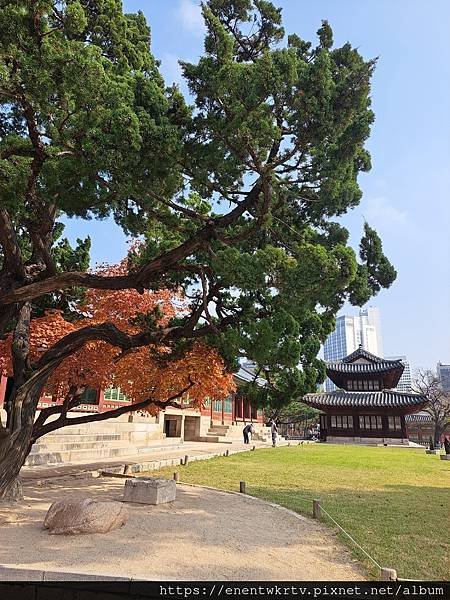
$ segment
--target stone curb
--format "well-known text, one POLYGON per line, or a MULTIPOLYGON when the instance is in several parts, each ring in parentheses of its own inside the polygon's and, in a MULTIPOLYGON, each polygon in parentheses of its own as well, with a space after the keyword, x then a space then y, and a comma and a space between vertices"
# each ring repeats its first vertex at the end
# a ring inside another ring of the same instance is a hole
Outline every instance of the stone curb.
POLYGON ((223 490, 216 488, 199 484, 195 484, 179 481, 176 485, 181 485, 206 489, 215 492, 219 494, 234 495, 238 496, 243 499, 249 500, 253 502, 263 504, 282 511, 299 520, 303 522, 313 521, 313 519, 310 519, 276 503, 270 502, 260 498, 239 492, 228 490, 223 490))
MULTIPOLYGON (((22 481, 24 485, 41 485, 46 481, 60 479, 84 479, 95 478, 105 476, 122 477, 120 476, 132 477, 134 473, 138 473, 156 471, 162 468, 173 466, 182 466, 184 458, 180 457, 149 461, 138 463, 124 463, 108 467, 103 467, 94 470, 81 470, 76 473, 69 473, 43 476, 42 478, 28 478, 22 481)), ((199 455, 189 455, 189 462, 192 462, 225 456, 225 450, 199 455)), ((252 448, 242 448, 244 449, 229 450, 228 456, 240 453, 252 451, 252 448)), ((267 449, 271 446, 256 446, 255 450, 267 449)), ((281 447, 288 446, 287 441, 279 445, 281 447)), ((76 468, 78 466, 82 469, 82 465, 72 465, 76 468)))
POLYGON ((57 571, 48 571, 33 569, 6 567, 0 564, 0 581, 32 581, 36 582, 49 581, 118 581, 131 582, 132 578, 116 577, 103 575, 87 574, 73 572, 57 571))

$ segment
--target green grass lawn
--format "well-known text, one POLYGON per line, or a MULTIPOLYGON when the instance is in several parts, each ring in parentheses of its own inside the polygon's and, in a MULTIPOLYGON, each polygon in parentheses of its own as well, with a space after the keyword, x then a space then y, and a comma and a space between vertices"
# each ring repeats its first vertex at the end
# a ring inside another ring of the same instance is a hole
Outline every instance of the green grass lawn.
MULTIPOLYGON (((265 449, 197 462, 179 468, 181 482, 201 484, 227 490, 239 491, 239 481, 246 481, 247 493, 272 501, 306 515, 311 515, 313 498, 319 498, 327 511, 380 565, 396 569, 400 578, 448 580, 450 556, 450 462, 440 460, 438 456, 426 455, 424 450, 309 444, 307 445, 265 449)), ((354 551, 354 555, 364 563, 370 576, 378 578, 378 569, 340 532, 341 540, 354 551)), ((162 476, 172 477, 174 467, 159 472, 162 476)), ((334 526, 325 516, 324 521, 334 526)))

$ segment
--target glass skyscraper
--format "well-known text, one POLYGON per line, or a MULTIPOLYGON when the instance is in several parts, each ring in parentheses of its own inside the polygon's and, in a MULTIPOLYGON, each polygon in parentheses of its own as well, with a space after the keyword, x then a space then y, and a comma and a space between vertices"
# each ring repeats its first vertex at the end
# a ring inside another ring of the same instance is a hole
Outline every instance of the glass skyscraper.
POLYGON ((400 360, 405 366, 403 373, 395 389, 401 392, 412 392, 412 380, 410 364, 406 356, 402 355, 403 356, 395 356, 385 357, 389 360, 400 360))
POLYGON ((450 391, 450 364, 444 364, 439 362, 437 365, 437 373, 444 391, 450 391))
MULTIPOLYGON (((337 318, 335 331, 326 339, 324 346, 324 358, 326 362, 332 362, 341 359, 355 351, 361 345, 367 351, 380 357, 383 357, 383 349, 381 331, 381 323, 379 309, 376 307, 368 307, 359 311, 359 315, 355 316, 348 316, 344 315, 337 318)), ((327 378, 325 381, 325 387, 326 391, 333 391, 337 387, 327 378)))

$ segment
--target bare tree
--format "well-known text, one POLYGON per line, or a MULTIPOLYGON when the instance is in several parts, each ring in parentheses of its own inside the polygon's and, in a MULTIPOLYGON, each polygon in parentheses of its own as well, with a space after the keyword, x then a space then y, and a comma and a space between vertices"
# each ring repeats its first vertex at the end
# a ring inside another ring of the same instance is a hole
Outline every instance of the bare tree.
POLYGON ((434 442, 439 445, 441 436, 446 432, 450 424, 450 393, 444 390, 440 379, 436 372, 424 369, 420 369, 416 372, 413 384, 414 390, 427 396, 429 402, 424 410, 431 416, 434 428, 434 442))

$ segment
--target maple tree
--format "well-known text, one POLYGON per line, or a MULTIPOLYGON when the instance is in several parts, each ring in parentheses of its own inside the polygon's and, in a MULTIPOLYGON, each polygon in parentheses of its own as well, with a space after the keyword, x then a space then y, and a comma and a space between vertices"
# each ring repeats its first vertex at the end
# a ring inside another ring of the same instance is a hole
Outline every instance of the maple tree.
MULTIPOLYGON (((227 371, 223 360, 217 350, 199 341, 184 349, 179 357, 172 357, 169 347, 149 345, 124 352, 115 346, 102 341, 89 342, 81 349, 67 357, 49 377, 42 391, 60 401, 57 405, 42 409, 34 424, 31 442, 35 442, 41 436, 67 425, 114 417, 128 411, 140 409, 154 414, 168 406, 180 408, 200 408, 207 398, 224 399, 235 390, 233 375, 227 371), (91 415, 67 419, 67 413, 79 405, 87 388, 104 389, 108 387, 120 387, 130 401, 130 405, 117 408, 95 416, 91 415), (50 415, 58 415, 58 419, 48 421, 50 415)), ((32 319, 30 323, 30 346, 29 357, 31 361, 38 361, 45 352, 65 336, 83 328, 108 321, 128 334, 139 334, 147 325, 148 320, 158 327, 165 327, 172 318, 186 310, 182 295, 165 290, 138 292, 132 289, 124 290, 93 290, 88 291, 76 307, 72 306, 72 312, 78 314, 79 318, 69 321, 57 310, 48 310, 44 316, 32 319)), ((12 334, 8 334, 0 343, 0 372, 7 376, 13 376, 12 343, 12 334)), ((104 275, 125 274, 128 270, 128 258, 117 265, 100 268, 95 271, 104 275)))

